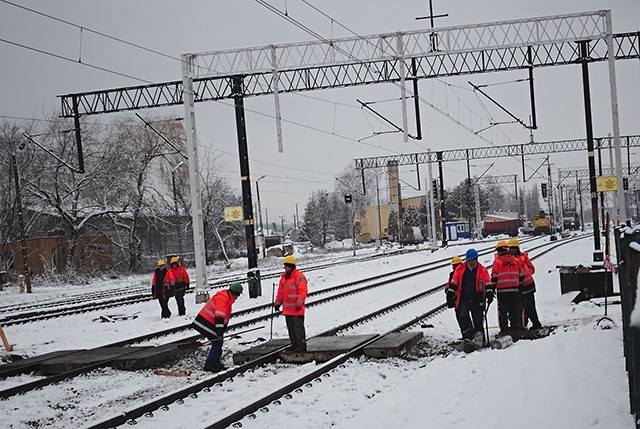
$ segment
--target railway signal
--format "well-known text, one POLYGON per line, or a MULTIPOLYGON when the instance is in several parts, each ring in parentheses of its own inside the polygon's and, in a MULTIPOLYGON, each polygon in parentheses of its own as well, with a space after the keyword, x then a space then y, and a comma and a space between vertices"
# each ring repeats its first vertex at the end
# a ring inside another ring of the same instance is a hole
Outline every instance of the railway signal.
POLYGON ((542 196, 543 198, 547 198, 547 185, 546 183, 542 183, 541 186, 541 190, 542 196))
POLYGON ((432 189, 434 198, 437 199, 438 197, 438 184, 436 179, 433 179, 432 182, 432 189))
POLYGON ((623 177, 623 190, 628 190, 629 188, 629 184, 628 179, 627 177, 623 177))

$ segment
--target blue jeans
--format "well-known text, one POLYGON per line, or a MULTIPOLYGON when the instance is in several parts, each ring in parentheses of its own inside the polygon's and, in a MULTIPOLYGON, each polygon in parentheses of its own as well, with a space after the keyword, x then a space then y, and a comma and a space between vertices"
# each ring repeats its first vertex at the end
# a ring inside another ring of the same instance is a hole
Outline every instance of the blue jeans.
POLYGON ((215 364, 220 364, 220 360, 222 353, 222 347, 223 341, 212 341, 211 347, 205 362, 205 367, 211 366, 215 364))

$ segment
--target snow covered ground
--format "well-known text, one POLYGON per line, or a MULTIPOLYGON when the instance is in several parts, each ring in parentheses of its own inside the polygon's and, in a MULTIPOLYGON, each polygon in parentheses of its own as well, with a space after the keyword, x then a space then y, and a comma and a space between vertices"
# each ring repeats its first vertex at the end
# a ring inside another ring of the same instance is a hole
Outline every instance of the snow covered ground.
MULTIPOLYGON (((593 244, 588 239, 569 244, 534 261, 536 265, 537 305, 542 323, 562 326, 549 337, 534 341, 520 341, 505 350, 483 350, 468 355, 443 346, 459 336, 453 312, 449 310, 430 320, 433 328, 420 328, 425 336, 422 350, 440 350, 436 357, 420 353, 400 358, 377 360, 355 359, 332 371, 330 375, 275 405, 239 422, 246 428, 306 427, 377 428, 446 428, 459 426, 483 428, 632 428, 635 422, 629 413, 627 380, 624 368, 620 305, 609 305, 609 315, 614 321, 613 329, 601 329, 597 322, 605 310, 591 302, 571 304, 572 295, 561 296, 557 265, 590 264, 593 244)), ((78 378, 63 389, 51 387, 0 402, 4 427, 82 427, 130 407, 154 393, 171 390, 209 375, 199 370, 205 350, 180 365, 195 368, 189 377, 160 377, 151 371, 128 373, 106 368, 78 378)), ((60 349, 93 347, 155 330, 188 323, 199 308, 191 298, 187 302, 188 316, 160 320, 157 302, 138 303, 119 310, 109 310, 8 327, 6 332, 17 353, 29 356, 60 349), (100 314, 140 312, 137 319, 108 324, 91 321, 100 314)), ((209 397, 189 398, 174 412, 157 412, 153 418, 139 418, 137 427, 190 428, 203 427, 219 419, 222 411, 230 412, 252 401, 257 389, 276 389, 294 375, 289 371, 284 377, 272 377, 266 386, 259 373, 212 390, 209 397)), ((464 253, 468 246, 454 246, 434 253, 421 252, 360 264, 345 264, 334 269, 308 273, 310 288, 321 288, 384 271, 391 265, 396 268, 464 253)), ((0 292, 4 303, 43 299, 53 295, 116 287, 139 287, 149 276, 135 276, 124 279, 103 280, 91 286, 36 289, 33 295, 17 295, 14 290, 0 292)), ((353 311, 354 300, 340 300, 327 311, 310 309, 306 318, 309 335, 325 330, 353 311)), ((422 290, 445 281, 449 269, 444 268, 405 284, 403 288, 422 290)), ((243 295, 233 309, 237 310, 271 300, 271 284, 263 284, 263 296, 252 301, 243 295)), ((286 337, 285 321, 281 318, 274 323, 274 337, 286 337)), ((38 377, 31 374, 3 381, 3 388, 38 377)), ((229 363, 232 351, 244 347, 237 341, 228 341, 224 359, 229 363)), ((490 309, 489 324, 493 334, 498 330, 495 304, 490 309)), ((244 342, 269 334, 265 330, 243 336, 244 342)), ((300 261, 312 261, 314 255, 300 255, 300 261)), ((269 266, 278 266, 279 260, 268 261, 269 266)), ((492 257, 481 257, 481 262, 489 262, 492 257)), ((315 364, 300 367, 300 371, 315 364)))

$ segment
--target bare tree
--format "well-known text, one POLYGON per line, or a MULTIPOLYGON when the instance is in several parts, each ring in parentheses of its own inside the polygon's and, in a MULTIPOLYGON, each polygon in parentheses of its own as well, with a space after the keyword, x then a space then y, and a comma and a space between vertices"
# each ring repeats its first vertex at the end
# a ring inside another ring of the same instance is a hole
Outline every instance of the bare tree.
POLYGON ((55 156, 47 153, 38 148, 29 147, 34 153, 32 166, 42 174, 25 177, 26 189, 33 197, 41 201, 43 210, 47 210, 59 216, 63 227, 69 232, 69 250, 64 271, 74 270, 81 255, 77 253, 79 239, 83 230, 89 227, 89 222, 123 210, 118 207, 115 191, 120 183, 117 176, 119 161, 115 148, 109 144, 107 137, 99 134, 96 128, 87 122, 83 126, 83 148, 86 172, 82 173, 68 167, 77 164, 77 149, 74 135, 68 131, 74 129, 72 124, 54 116, 48 122, 44 133, 37 135, 39 143, 55 156), (64 160, 69 165, 64 165, 60 160, 64 160))

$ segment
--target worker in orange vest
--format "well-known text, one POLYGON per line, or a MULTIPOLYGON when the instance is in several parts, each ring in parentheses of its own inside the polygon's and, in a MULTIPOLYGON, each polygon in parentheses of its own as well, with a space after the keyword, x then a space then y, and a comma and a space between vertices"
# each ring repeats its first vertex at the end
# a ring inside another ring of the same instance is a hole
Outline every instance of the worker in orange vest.
POLYGON ((506 335, 518 336, 521 332, 521 314, 522 310, 521 297, 521 289, 524 278, 524 272, 520 259, 509 253, 509 247, 507 241, 499 241, 496 246, 497 256, 493 264, 491 274, 492 287, 496 290, 498 303, 499 323, 500 331, 498 337, 506 335))
POLYGON ((228 289, 221 290, 210 298, 200 311, 191 326, 211 341, 211 347, 205 362, 204 370, 214 372, 222 371, 227 368, 221 363, 223 336, 230 319, 232 310, 232 306, 243 290, 241 283, 231 283, 228 289))
POLYGON ((152 294, 153 298, 158 300, 161 308, 161 318, 169 318, 171 315, 168 305, 168 300, 172 294, 172 290, 175 282, 174 278, 170 271, 166 269, 166 264, 163 259, 159 259, 157 268, 153 274, 151 283, 152 289, 152 294))
POLYGON ((296 258, 290 255, 283 258, 284 272, 281 276, 276 297, 273 305, 277 312, 282 304, 283 309, 281 313, 285 316, 290 342, 289 351, 306 351, 306 336, 304 324, 305 306, 305 302, 307 295, 307 280, 304 274, 296 268, 296 258))
POLYGON ((181 265, 178 257, 172 257, 170 261, 171 267, 169 270, 173 276, 175 281, 174 294, 178 308, 178 312, 180 316, 184 316, 186 314, 186 310, 184 298, 186 291, 190 283, 190 279, 186 269, 181 265))
POLYGON ((526 252, 521 252, 518 239, 513 238, 508 241, 509 248, 509 252, 520 259, 525 273, 522 288, 521 298, 522 304, 522 328, 525 329, 530 318, 532 325, 531 330, 536 330, 542 328, 536 309, 535 298, 536 285, 533 276, 535 272, 535 268, 526 252))
POLYGON ((456 311, 463 339, 473 340, 476 333, 483 335, 483 329, 482 325, 484 308, 486 308, 485 299, 490 303, 493 298, 493 293, 491 289, 487 290, 487 285, 490 285, 490 279, 488 270, 481 264, 478 263, 478 252, 473 248, 466 251, 465 260, 455 271, 449 285, 449 294, 453 293, 456 311))

